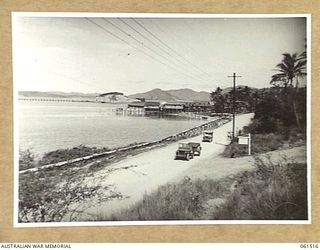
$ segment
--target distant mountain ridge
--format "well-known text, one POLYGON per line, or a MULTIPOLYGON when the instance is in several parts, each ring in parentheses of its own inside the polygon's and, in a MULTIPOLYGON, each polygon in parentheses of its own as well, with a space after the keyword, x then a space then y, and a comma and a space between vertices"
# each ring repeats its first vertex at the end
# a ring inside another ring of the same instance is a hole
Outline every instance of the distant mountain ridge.
POLYGON ((31 97, 53 98, 71 98, 82 99, 86 99, 90 100, 90 99, 94 100, 98 94, 96 93, 88 93, 88 94, 76 92, 72 92, 68 93, 64 92, 51 92, 31 91, 19 91, 19 97, 26 97, 33 98, 31 97))
POLYGON ((142 93, 139 93, 131 95, 128 96, 131 98, 144 98, 147 100, 151 100, 170 101, 209 101, 210 99, 210 93, 204 91, 198 92, 191 89, 182 89, 166 90, 162 90, 158 88, 142 93))
POLYGON ((179 99, 186 101, 190 100, 191 97, 192 101, 209 101, 210 99, 210 93, 204 91, 198 92, 191 89, 185 88, 187 89, 169 90, 167 92, 179 99))
POLYGON ((147 100, 152 100, 169 101, 177 101, 178 99, 174 96, 167 92, 158 88, 142 93, 139 93, 131 95, 130 95, 127 97, 134 98, 143 98, 147 100))
MULTIPOLYGON (((198 92, 188 88, 180 89, 163 90, 159 88, 156 88, 149 91, 141 93, 138 93, 126 96, 126 95, 117 96, 114 100, 110 100, 106 99, 105 101, 120 102, 130 102, 135 100, 138 98, 143 98, 147 100, 155 100, 171 102, 186 101, 210 101, 210 93, 205 91, 198 92)), ((31 98, 35 97, 40 98, 59 98, 78 99, 82 100, 95 101, 102 93, 90 93, 68 92, 70 93, 62 92, 54 92, 26 91, 19 91, 19 97, 26 98, 31 98)), ((258 89, 242 85, 238 85, 237 90, 248 88, 252 91, 262 91, 262 89, 258 89)), ((232 87, 222 89, 222 94, 226 94, 232 91, 232 87)))

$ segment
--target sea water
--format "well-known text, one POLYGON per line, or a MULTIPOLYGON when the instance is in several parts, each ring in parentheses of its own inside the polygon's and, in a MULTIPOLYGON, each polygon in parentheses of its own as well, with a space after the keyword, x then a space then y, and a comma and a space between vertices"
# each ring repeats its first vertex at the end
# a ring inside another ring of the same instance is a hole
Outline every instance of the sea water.
POLYGON ((192 119, 170 118, 156 117, 116 115, 114 111, 118 108, 125 108, 127 104, 114 104, 83 102, 65 102, 43 101, 28 101, 18 100, 15 114, 15 122, 18 122, 18 146, 20 150, 31 150, 37 157, 41 157, 44 153, 59 149, 71 148, 76 146, 83 145, 90 147, 104 147, 111 148, 128 145, 132 143, 147 142, 158 140, 204 123, 204 121, 192 119))

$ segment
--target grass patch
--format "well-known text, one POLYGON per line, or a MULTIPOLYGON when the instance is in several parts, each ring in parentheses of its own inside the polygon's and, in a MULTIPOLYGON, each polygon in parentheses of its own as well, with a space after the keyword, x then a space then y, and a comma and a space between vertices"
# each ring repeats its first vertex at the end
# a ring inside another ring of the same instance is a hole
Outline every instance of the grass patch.
POLYGON ((204 204, 206 200, 219 197, 228 190, 224 189, 227 186, 210 179, 203 180, 199 179, 191 182, 190 178, 185 178, 184 180, 178 183, 171 183, 161 186, 155 191, 150 194, 145 194, 140 202, 126 210, 123 210, 108 217, 103 217, 101 216, 95 219, 101 221, 106 221, 111 220, 115 221, 120 220, 132 221, 151 220, 186 220, 199 219, 202 214, 204 204))
POLYGON ((229 196, 227 200, 211 217, 213 219, 238 220, 307 220, 307 191, 306 164, 300 164, 294 163, 286 164, 282 163, 274 164, 270 162, 266 163, 267 162, 259 160, 256 162, 257 170, 253 172, 247 172, 242 174, 237 182, 237 187, 233 193, 229 196))

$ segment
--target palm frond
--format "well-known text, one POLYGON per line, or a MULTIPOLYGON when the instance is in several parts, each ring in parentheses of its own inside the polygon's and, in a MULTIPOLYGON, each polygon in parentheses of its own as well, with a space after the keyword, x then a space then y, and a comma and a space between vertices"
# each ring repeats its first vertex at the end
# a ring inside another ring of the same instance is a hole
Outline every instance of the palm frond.
POLYGON ((279 73, 272 75, 270 83, 273 84, 282 84, 287 87, 289 83, 292 84, 293 80, 298 78, 299 77, 306 75, 305 71, 306 69, 306 60, 301 59, 305 54, 303 53, 298 56, 297 53, 292 54, 288 53, 283 53, 283 58, 281 62, 282 63, 277 64, 275 70, 279 73))

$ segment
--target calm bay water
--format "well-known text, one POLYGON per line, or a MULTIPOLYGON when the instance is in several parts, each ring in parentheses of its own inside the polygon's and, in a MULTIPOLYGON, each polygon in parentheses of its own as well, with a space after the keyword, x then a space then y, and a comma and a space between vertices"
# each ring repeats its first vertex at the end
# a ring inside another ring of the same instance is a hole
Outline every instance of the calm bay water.
POLYGON ((119 146, 123 146, 137 142, 146 142, 158 140, 196 126, 204 122, 200 120, 185 120, 177 119, 125 116, 115 115, 112 110, 122 105, 116 105, 100 103, 75 103, 28 101, 18 101, 19 117, 19 149, 24 150, 29 149, 39 157, 47 152, 62 148, 71 148, 80 144, 92 147, 106 147, 110 148, 119 146))

